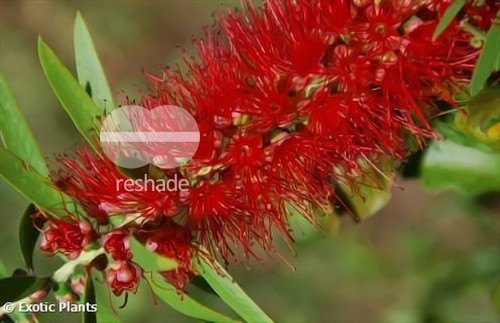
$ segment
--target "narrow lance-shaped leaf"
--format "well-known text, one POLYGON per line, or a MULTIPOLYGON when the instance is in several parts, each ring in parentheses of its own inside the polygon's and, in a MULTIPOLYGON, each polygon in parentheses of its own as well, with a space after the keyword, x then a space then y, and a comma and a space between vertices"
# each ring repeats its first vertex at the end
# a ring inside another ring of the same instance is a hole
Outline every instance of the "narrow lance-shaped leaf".
POLYGON ((465 4, 465 0, 455 0, 447 9, 438 24, 433 34, 433 35, 432 39, 435 40, 441 35, 455 18, 465 4))
POLYGON ((18 108, 14 99, 1 75, 0 76, 0 145, 4 146, 12 153, 22 159, 44 176, 48 175, 48 170, 42 154, 22 114, 18 108))
POLYGON ((493 72, 498 71, 500 63, 500 12, 496 18, 495 22, 490 29, 487 35, 485 43, 480 56, 476 64, 470 87, 470 92, 472 96, 477 95, 485 85, 488 79, 493 72))
POLYGON ((130 241, 132 253, 134 255, 133 259, 140 267, 146 271, 154 271, 156 270, 161 271, 165 271, 175 269, 178 265, 175 260, 164 257, 154 252, 149 250, 144 246, 135 238, 131 238, 130 241))
POLYGON ((75 20, 74 31, 74 39, 75 59, 78 78, 81 86, 85 89, 90 88, 90 92, 93 99, 96 104, 108 112, 115 108, 113 97, 111 90, 98 56, 89 31, 85 22, 80 13, 78 12, 75 20))
POLYGON ((78 214, 84 214, 84 211, 66 195, 59 191, 50 183, 49 179, 41 175, 33 168, 4 148, 0 148, 0 177, 4 180, 16 191, 29 201, 34 204, 39 208, 55 216, 62 216, 70 212, 78 214))
POLYGON ((36 211, 34 204, 30 204, 24 213, 20 223, 19 232, 19 241, 22 254, 25 262, 28 269, 32 271, 34 270, 33 263, 33 252, 40 233, 38 228, 43 226, 43 221, 34 219, 33 220, 32 216, 36 211))
POLYGON ((203 259, 199 258, 197 264, 198 270, 208 283, 224 302, 230 307, 247 322, 272 322, 272 319, 265 314, 263 310, 253 301, 231 277, 225 270, 224 268, 214 261, 214 263, 208 263, 203 259))
POLYGON ((70 117, 76 127, 89 144, 97 151, 96 140, 92 135, 97 135, 98 129, 98 120, 102 115, 102 111, 92 100, 67 68, 62 63, 49 46, 40 38, 38 41, 38 53, 41 64, 45 74, 56 96, 63 107, 70 117))
MULTIPOLYGON (((96 304, 96 297, 93 279, 90 272, 87 275, 84 298, 84 303, 89 304, 96 304)), ((96 312, 88 311, 84 311, 82 317, 82 323, 97 323, 97 316, 96 312)))
MULTIPOLYGON (((85 296, 83 301, 88 303, 97 305, 97 312, 93 313, 97 322, 114 323, 120 323, 121 321, 114 309, 111 309, 111 305, 113 301, 109 294, 109 290, 105 284, 95 284, 100 281, 95 278, 100 275, 94 270, 90 270, 87 277, 86 285, 86 289, 85 296), (94 276, 91 274, 94 273, 94 276)), ((90 317, 85 317, 85 316, 81 319, 93 319, 90 317)))
POLYGON ((236 322, 236 321, 211 309, 204 306, 186 294, 182 295, 179 294, 174 286, 166 282, 164 278, 159 273, 155 272, 151 274, 151 278, 147 277, 148 282, 153 291, 161 300, 180 313, 193 318, 210 322, 236 322))

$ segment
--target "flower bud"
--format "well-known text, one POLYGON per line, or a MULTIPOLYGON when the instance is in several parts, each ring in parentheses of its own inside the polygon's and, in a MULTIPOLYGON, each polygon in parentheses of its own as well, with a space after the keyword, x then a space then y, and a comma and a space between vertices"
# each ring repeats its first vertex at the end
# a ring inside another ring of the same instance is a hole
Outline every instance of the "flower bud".
POLYGON ((106 282, 116 296, 120 296, 124 292, 135 292, 137 290, 139 279, 142 274, 142 270, 136 265, 132 263, 127 261, 117 262, 109 266, 105 271, 105 278, 106 282))

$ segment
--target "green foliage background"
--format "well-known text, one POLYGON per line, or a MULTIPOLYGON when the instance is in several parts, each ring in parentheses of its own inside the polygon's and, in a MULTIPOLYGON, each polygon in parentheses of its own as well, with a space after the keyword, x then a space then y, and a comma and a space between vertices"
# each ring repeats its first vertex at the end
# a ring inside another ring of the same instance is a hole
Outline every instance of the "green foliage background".
MULTIPOLYGON (((362 322, 369 318, 373 321, 392 322, 458 322, 469 321, 494 322, 499 319, 500 293, 500 265, 499 252, 500 213, 498 199, 482 198, 490 203, 478 203, 478 199, 451 192, 438 194, 423 191, 418 181, 400 179, 390 204, 373 217, 358 225, 345 218, 336 237, 317 237, 305 239, 297 248, 295 257, 284 248, 283 256, 296 266, 296 271, 279 258, 269 262, 279 264, 267 266, 252 264, 250 271, 245 264, 231 266, 230 271, 246 292, 277 322, 362 322)), ((202 26, 214 23, 212 13, 236 6, 237 1, 203 0, 163 1, 14 1, 0 0, 0 69, 24 113, 45 156, 51 156, 71 147, 81 139, 57 101, 44 77, 36 55, 37 38, 40 33, 67 65, 73 68, 72 28, 76 10, 80 10, 90 29, 113 90, 119 101, 125 95, 138 94, 144 83, 140 73, 143 68, 153 72, 163 65, 173 65, 179 57, 178 45, 191 51, 190 38, 201 34, 202 26)), ((0 183, 0 265, 0 274, 9 274, 16 268, 25 266, 18 246, 17 228, 27 203, 6 186, 0 183)), ((156 305, 145 283, 139 293, 129 299, 128 306, 123 310, 117 309, 124 322, 191 322, 163 304, 156 305)), ((59 259, 37 255, 35 260, 40 272, 50 273, 61 264, 59 259)), ((226 309, 212 296, 193 290, 200 300, 227 313, 226 309)), ((40 316, 42 321, 65 322, 69 319, 79 320, 76 315, 50 315, 40 316)))

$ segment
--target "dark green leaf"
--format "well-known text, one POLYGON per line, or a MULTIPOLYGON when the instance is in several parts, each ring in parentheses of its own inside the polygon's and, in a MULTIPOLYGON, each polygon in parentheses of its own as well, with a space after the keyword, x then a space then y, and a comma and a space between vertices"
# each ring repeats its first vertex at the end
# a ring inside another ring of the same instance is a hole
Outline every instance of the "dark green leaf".
POLYGON ((44 176, 48 176, 48 170, 43 156, 40 151, 36 142, 22 114, 18 108, 15 101, 6 84, 3 78, 0 75, 0 145, 4 146, 15 155, 24 160, 41 174, 44 176))
POLYGON ((0 317, 0 323, 15 323, 15 321, 7 315, 3 315, 5 316, 0 317))
POLYGON ((12 277, 0 279, 0 304, 3 304, 7 302, 14 302, 22 299, 29 296, 35 292, 40 290, 44 288, 48 280, 45 278, 33 277, 29 276, 27 277, 12 277))
POLYGON ((192 278, 191 277, 190 284, 191 284, 195 286, 199 289, 205 292, 210 294, 217 295, 215 291, 212 288, 206 281, 202 276, 196 276, 192 278))
POLYGON ((455 0, 447 9, 436 28, 433 34, 433 35, 432 39, 435 40, 445 31, 450 24, 455 18, 465 4, 465 0, 455 0))
MULTIPOLYGON (((84 303, 89 304, 96 304, 96 296, 95 292, 93 279, 90 273, 90 271, 87 276, 86 283, 85 293, 84 296, 84 303)), ((83 313, 82 322, 85 323, 97 323, 97 316, 96 312, 86 311, 84 312, 83 313)))
POLYGON ((89 144, 97 150, 96 141, 98 130, 98 119, 102 116, 103 112, 92 100, 71 73, 62 63, 48 45, 40 38, 38 41, 38 53, 41 64, 45 74, 56 96, 63 107, 70 117, 76 127, 89 144))
POLYGON ((38 220, 39 223, 33 223, 37 221, 32 218, 32 215, 37 211, 34 205, 31 203, 24 213, 22 218, 19 229, 19 240, 22 254, 26 264, 27 268, 32 271, 34 270, 33 263, 33 252, 40 233, 37 227, 40 228, 43 224, 42 220, 38 220))
POLYGON ((178 266, 176 262, 172 259, 167 258, 160 255, 154 252, 149 250, 136 239, 131 237, 131 249, 134 256, 133 260, 145 271, 166 271, 174 269, 178 266))
POLYGON ((403 178, 418 178, 420 175, 420 166, 423 154, 422 150, 415 153, 414 153, 409 157, 407 161, 402 164, 399 168, 398 171, 403 178))
POLYGON ((424 185, 432 189, 436 189, 455 188, 469 194, 478 194, 487 192, 500 190, 500 155, 474 147, 470 147, 459 144, 449 140, 443 140, 432 143, 425 153, 422 166, 422 180, 424 185))
MULTIPOLYGON (((154 293, 164 302, 177 311, 187 316, 201 320, 211 322, 234 322, 236 321, 226 316, 204 306, 190 297, 186 294, 180 296, 175 287, 165 281, 161 275, 155 272, 151 277, 147 279, 154 293)), ((260 322, 260 320, 251 320, 255 322, 260 322)))
POLYGON ((475 70, 471 80, 470 91, 472 96, 474 96, 480 92, 484 87, 488 79, 493 72, 498 70, 498 65, 500 65, 500 13, 496 17, 496 22, 490 29, 487 35, 486 41, 480 56, 476 64, 475 70))
POLYGON ((80 13, 77 13, 74 28, 74 39, 75 57, 78 79, 82 87, 86 89, 89 87, 93 99, 96 104, 108 111, 110 111, 115 108, 113 96, 103 69, 94 46, 92 39, 85 22, 80 13))
POLYGON ((0 147, 0 177, 8 183, 13 189, 19 193, 30 202, 35 204, 39 208, 46 211, 51 214, 58 216, 66 215, 68 212, 80 214, 84 214, 83 210, 68 197, 63 193, 58 191, 47 178, 41 175, 33 168, 32 168, 23 161, 5 149, 0 147))
POLYGON ((199 257, 197 264, 198 270, 208 283, 225 303, 230 307, 247 322, 273 322, 263 311, 241 288, 224 269, 224 268, 214 261, 214 263, 208 263, 199 257))

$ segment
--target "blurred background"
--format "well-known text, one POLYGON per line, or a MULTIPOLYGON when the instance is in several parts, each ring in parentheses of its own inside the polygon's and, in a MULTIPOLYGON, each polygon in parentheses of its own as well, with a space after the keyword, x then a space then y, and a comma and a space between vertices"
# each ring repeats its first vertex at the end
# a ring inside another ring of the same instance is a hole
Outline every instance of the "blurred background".
MULTIPOLYGON (((346 217, 335 237, 318 237, 306 239, 296 248, 296 256, 284 249, 282 256, 295 265, 295 270, 279 259, 271 266, 253 265, 250 271, 245 264, 232 265, 229 270, 251 297, 272 317, 278 322, 498 322, 500 268, 499 253, 500 211, 479 201, 451 192, 437 194, 423 191, 417 181, 398 179, 400 188, 394 188, 392 201, 377 214, 360 224, 354 224, 346 217)), ((72 27, 78 9, 87 22, 112 88, 118 98, 137 96, 144 87, 143 71, 156 72, 161 66, 177 64, 182 48, 191 51, 191 38, 202 35, 204 26, 213 25, 213 16, 239 6, 237 1, 206 0, 124 1, 50 1, 36 0, 16 1, 0 0, 0 70, 14 94, 47 158, 70 149, 81 140, 61 108, 43 76, 36 55, 36 38, 41 35, 69 67, 73 68, 72 27)), ((0 269, 9 272, 24 266, 18 244, 17 227, 27 203, 0 182, 0 260, 0 269)), ((137 295, 129 298, 126 310, 117 309, 123 300, 118 300, 116 308, 124 322, 192 322, 161 304, 156 304, 144 283, 137 295)), ((49 272, 60 265, 58 260, 36 255, 36 262, 42 272, 49 272)), ((77 315, 41 315, 41 321, 60 322, 79 319, 77 315)), ((204 302, 223 311, 228 311, 213 296, 193 291, 204 302)))

